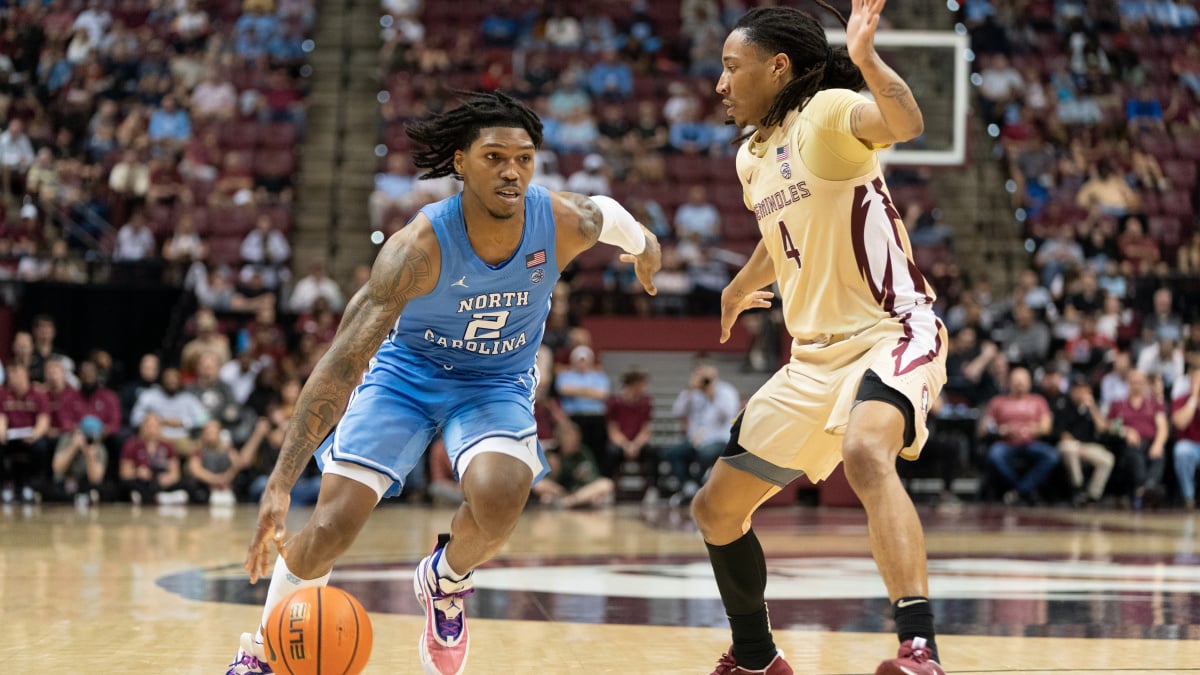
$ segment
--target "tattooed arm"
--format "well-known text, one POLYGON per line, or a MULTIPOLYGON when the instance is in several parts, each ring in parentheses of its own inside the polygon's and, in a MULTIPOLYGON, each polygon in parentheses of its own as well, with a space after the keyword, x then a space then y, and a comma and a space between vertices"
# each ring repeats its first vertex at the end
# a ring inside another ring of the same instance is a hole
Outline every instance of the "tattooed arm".
POLYGON ((649 294, 655 295, 653 276, 661 267, 661 249, 654 234, 632 218, 619 204, 607 197, 592 198, 578 193, 556 192, 553 196, 553 211, 556 227, 556 256, 560 269, 581 253, 599 242, 608 242, 637 253, 625 253, 620 256, 623 261, 634 263, 637 277, 649 294))
POLYGON ((924 132, 923 116, 910 89, 901 77, 881 59, 874 47, 874 35, 885 0, 853 0, 851 14, 847 27, 847 46, 851 59, 859 68, 874 98, 874 103, 858 105, 851 113, 851 130, 858 139, 877 144, 888 144, 912 139, 924 132))
POLYGON ((270 548, 272 541, 283 557, 286 514, 290 504, 290 492, 316 449, 342 417, 352 391, 360 382, 370 360, 410 299, 430 292, 436 285, 440 269, 440 250, 431 223, 424 215, 420 215, 407 226, 392 236, 377 255, 368 283, 349 301, 331 347, 317 364, 302 390, 286 429, 278 458, 261 499, 257 527, 248 550, 245 568, 254 584, 260 576, 270 576, 270 548))
POLYGON ((391 237, 379 252, 367 284, 355 294, 349 302, 330 348, 317 364, 303 387, 286 430, 276 465, 269 481, 288 491, 295 484, 313 453, 341 418, 353 389, 359 384, 370 360, 410 299, 431 292, 436 285, 440 268, 440 252, 432 226, 421 214, 414 221, 391 237))

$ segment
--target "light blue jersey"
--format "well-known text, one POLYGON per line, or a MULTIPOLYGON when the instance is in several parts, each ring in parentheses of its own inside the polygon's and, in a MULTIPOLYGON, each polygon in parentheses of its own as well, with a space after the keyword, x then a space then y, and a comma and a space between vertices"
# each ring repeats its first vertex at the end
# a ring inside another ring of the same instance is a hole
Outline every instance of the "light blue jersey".
POLYGON ((529 186, 525 202, 525 226, 522 241, 510 258, 496 266, 481 261, 469 243, 459 194, 421 209, 432 223, 441 248, 441 273, 434 292, 411 300, 376 357, 383 362, 395 359, 407 367, 427 368, 430 377, 451 373, 458 376, 521 374, 532 370, 548 316, 553 288, 559 277, 555 254, 555 229, 549 192, 540 186, 529 186))
POLYGON ((489 265, 480 259, 469 243, 459 194, 421 209, 431 221, 441 249, 441 271, 434 292, 409 301, 392 331, 377 352, 360 386, 356 389, 343 418, 316 453, 322 466, 331 459, 367 467, 393 479, 389 495, 399 494, 404 479, 418 462, 434 437, 441 433, 456 473, 463 453, 487 438, 501 437, 527 441, 537 434, 532 409, 537 383, 535 359, 548 315, 552 290, 559 277, 555 251, 555 231, 550 194, 546 189, 532 185, 526 191, 524 232, 514 255, 499 265, 489 265))

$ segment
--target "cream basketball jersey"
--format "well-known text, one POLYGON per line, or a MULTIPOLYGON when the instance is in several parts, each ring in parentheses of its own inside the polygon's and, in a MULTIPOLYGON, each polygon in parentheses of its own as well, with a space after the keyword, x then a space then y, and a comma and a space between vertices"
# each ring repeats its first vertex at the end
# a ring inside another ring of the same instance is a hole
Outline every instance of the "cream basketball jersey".
POLYGON ((768 139, 757 133, 738 150, 736 164, 747 206, 754 213, 777 276, 787 328, 794 339, 820 341, 824 336, 857 333, 890 317, 901 317, 911 330, 936 332, 936 320, 930 306, 936 295, 914 263, 905 228, 885 186, 875 149, 850 134, 851 110, 868 99, 850 90, 825 90, 815 95, 801 112, 792 111, 768 139))

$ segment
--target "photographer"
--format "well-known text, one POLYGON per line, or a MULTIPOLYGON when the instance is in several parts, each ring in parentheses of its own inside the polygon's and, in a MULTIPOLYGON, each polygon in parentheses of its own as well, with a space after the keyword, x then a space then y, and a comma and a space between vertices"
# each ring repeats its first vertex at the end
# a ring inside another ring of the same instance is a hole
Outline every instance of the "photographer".
POLYGON ((74 499, 78 505, 83 506, 114 498, 111 489, 105 482, 107 462, 107 452, 102 441, 103 424, 97 416, 87 415, 80 420, 77 428, 60 436, 52 461, 53 483, 48 496, 48 501, 70 501, 74 499))
POLYGON ((740 397, 734 386, 721 380, 716 366, 701 364, 694 368, 687 388, 678 395, 673 407, 673 414, 683 421, 684 438, 683 443, 665 450, 663 458, 671 464, 672 476, 679 486, 678 501, 689 501, 698 490, 708 472, 728 443, 733 422, 740 408, 740 397))

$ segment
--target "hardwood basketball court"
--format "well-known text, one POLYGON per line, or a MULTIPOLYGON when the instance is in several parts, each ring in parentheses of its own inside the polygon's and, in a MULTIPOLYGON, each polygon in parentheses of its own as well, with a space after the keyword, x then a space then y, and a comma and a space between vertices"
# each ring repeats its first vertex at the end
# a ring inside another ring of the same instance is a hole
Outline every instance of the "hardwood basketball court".
MULTIPOLYGON (((1145 513, 994 508, 969 505, 946 509, 923 507, 941 650, 949 673, 1200 673, 1200 555, 1196 547, 1197 513, 1145 513)), ((240 568, 256 508, 147 507, 113 504, 94 508, 5 506, 0 514, 0 665, 2 672, 223 674, 242 632, 256 625, 267 582, 250 587, 240 568)), ((622 507, 610 511, 572 512, 529 509, 504 554, 476 575, 477 592, 468 602, 472 639, 469 673, 590 673, 708 674, 728 642, 728 632, 700 539, 682 509, 622 507)), ((885 595, 868 553, 864 515, 857 509, 787 507, 763 510, 754 525, 767 553, 772 579, 768 594, 777 640, 798 673, 838 674, 869 673, 897 648, 885 595)), ((371 613, 376 643, 367 673, 421 673, 415 647, 422 622, 411 592, 412 567, 449 523, 451 510, 385 505, 375 515, 331 581, 356 595, 371 613)), ((294 532, 309 511, 297 508, 288 522, 294 532)))

